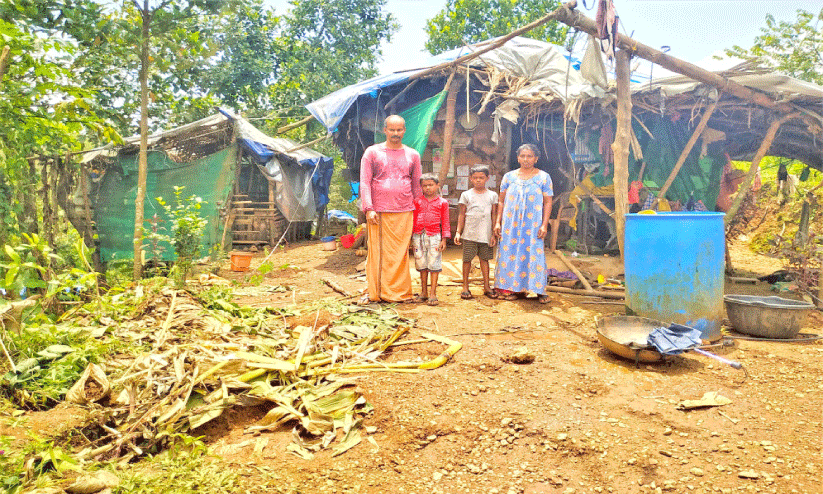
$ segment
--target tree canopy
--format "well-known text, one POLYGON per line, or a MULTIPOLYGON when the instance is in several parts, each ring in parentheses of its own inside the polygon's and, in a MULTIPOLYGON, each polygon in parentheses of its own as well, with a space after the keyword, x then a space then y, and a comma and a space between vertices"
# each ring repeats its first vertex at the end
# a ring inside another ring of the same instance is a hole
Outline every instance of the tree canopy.
MULTIPOLYGON (((251 117, 303 118, 305 103, 374 74, 382 42, 389 39, 397 27, 392 16, 384 10, 386 0, 292 0, 289 12, 276 12, 262 0, 150 0, 152 40, 148 78, 150 129, 170 128, 213 113, 215 106, 223 106, 251 117)), ((0 74, 0 236, 9 239, 37 224, 37 212, 21 201, 37 199, 34 192, 42 185, 34 167, 38 156, 62 157, 67 153, 119 141, 121 136, 136 133, 140 106, 141 12, 146 0, 17 0, 0 2, 0 51, 8 47, 7 62, 0 74)))
MULTIPOLYGON (((491 38, 505 35, 523 26, 544 16, 557 8, 561 4, 556 0, 447 0, 446 6, 432 19, 428 20, 426 30, 428 37, 425 47, 431 54, 437 54, 450 49, 491 38)), ((566 42, 567 26, 556 22, 550 22, 526 33, 527 37, 561 45, 566 42)))
POLYGON ((798 9, 796 22, 778 21, 771 15, 766 16, 766 27, 760 29, 762 34, 756 37, 753 47, 747 49, 737 46, 725 51, 728 55, 744 58, 759 57, 769 66, 787 75, 818 84, 823 84, 823 31, 823 10, 816 14, 798 9))

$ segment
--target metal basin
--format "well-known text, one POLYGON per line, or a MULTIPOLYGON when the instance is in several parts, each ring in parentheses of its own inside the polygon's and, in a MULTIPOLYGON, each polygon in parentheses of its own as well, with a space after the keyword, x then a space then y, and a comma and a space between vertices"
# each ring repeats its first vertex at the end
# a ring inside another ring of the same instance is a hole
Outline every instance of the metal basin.
POLYGON ((725 295, 724 299, 727 315, 733 328, 742 333, 763 338, 784 339, 794 338, 806 321, 808 311, 814 308, 814 305, 803 301, 796 301, 775 296, 725 295))
POLYGON ((653 319, 642 317, 618 315, 598 317, 595 320, 597 336, 603 346, 613 353, 630 360, 646 363, 662 361, 664 356, 647 343, 648 336, 656 327, 663 327, 669 325, 653 319))

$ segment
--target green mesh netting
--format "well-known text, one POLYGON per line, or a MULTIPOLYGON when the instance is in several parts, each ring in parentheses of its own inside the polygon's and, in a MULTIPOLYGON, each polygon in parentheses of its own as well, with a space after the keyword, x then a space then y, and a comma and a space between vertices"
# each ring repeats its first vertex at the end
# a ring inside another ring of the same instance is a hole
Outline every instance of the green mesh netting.
MULTIPOLYGON (((643 180, 647 186, 659 188, 665 183, 693 131, 682 121, 673 122, 668 118, 658 118, 645 122, 654 136, 654 140, 638 123, 633 121, 633 129, 641 146, 646 164, 643 180)), ((709 210, 714 211, 719 191, 720 179, 725 162, 725 155, 700 157, 701 143, 698 141, 689 154, 666 194, 668 200, 678 200, 685 205, 693 193, 695 200, 700 199, 709 210)), ((613 165, 610 165, 610 173, 606 177, 598 170, 592 177, 593 183, 599 187, 613 184, 613 165)), ((641 166, 635 165, 636 159, 630 147, 629 164, 629 182, 636 180, 641 166)), ((586 144, 595 155, 599 155, 598 146, 599 134, 593 132, 586 144)))
MULTIPOLYGON (((201 245, 201 255, 206 255, 212 247, 220 243, 223 225, 218 220, 218 206, 225 204, 233 184, 237 149, 235 144, 206 158, 187 163, 175 163, 163 151, 152 151, 148 153, 148 170, 144 210, 144 216, 147 221, 156 213, 163 220, 159 225, 167 230, 160 232, 171 236, 170 223, 164 209, 158 203, 156 198, 161 197, 169 204, 175 205, 174 186, 184 186, 182 197, 187 198, 192 195, 201 197, 205 203, 200 210, 202 216, 208 220, 201 245)), ((133 244, 138 158, 137 154, 119 157, 104 176, 95 201, 94 218, 97 225, 102 259, 108 261, 133 258, 133 244)), ((160 258, 169 261, 176 257, 172 246, 165 242, 160 258)), ((146 229, 151 226, 146 222, 146 229)), ((152 257, 147 251, 147 258, 152 257)))

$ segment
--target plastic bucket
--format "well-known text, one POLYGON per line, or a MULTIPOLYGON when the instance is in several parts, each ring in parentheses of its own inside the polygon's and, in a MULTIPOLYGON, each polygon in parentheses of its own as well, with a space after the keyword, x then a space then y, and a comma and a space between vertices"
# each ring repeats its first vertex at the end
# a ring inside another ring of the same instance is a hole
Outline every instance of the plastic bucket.
POLYGON ((249 252, 230 252, 230 258, 231 270, 240 272, 244 271, 248 271, 253 254, 249 252))
POLYGON ((355 241, 355 235, 353 234, 348 234, 341 236, 340 239, 341 244, 344 248, 348 249, 352 247, 355 241))
POLYGON ((651 214, 626 214, 624 256, 627 313, 685 325, 699 329, 703 340, 714 341, 721 338, 721 325, 724 314, 724 276, 725 262, 724 213, 685 212, 651 214))
POLYGON ((337 249, 337 244, 336 240, 337 240, 335 236, 329 236, 321 238, 322 245, 322 249, 326 251, 333 251, 337 249))

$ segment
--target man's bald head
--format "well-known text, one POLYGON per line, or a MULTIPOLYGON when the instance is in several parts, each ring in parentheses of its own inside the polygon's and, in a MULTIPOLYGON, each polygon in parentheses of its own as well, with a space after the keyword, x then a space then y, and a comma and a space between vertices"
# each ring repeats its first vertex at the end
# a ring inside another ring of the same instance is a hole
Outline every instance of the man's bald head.
POLYGON ((394 114, 395 115, 390 115, 385 119, 384 123, 384 127, 388 127, 390 125, 402 125, 405 129, 405 122, 404 118, 398 115, 394 114))

